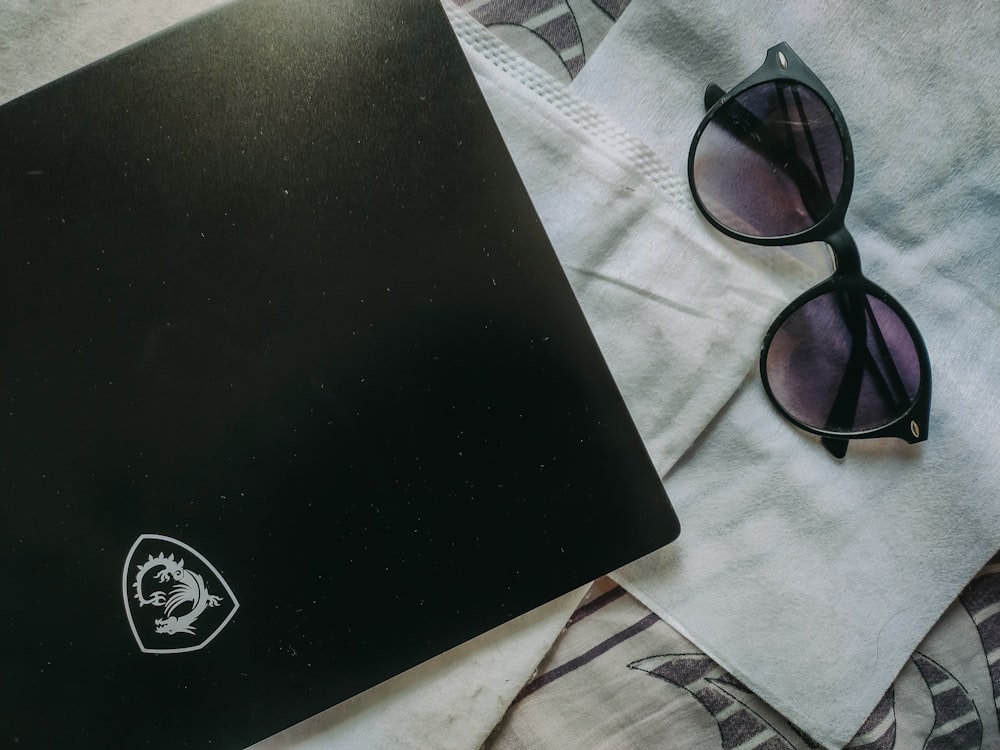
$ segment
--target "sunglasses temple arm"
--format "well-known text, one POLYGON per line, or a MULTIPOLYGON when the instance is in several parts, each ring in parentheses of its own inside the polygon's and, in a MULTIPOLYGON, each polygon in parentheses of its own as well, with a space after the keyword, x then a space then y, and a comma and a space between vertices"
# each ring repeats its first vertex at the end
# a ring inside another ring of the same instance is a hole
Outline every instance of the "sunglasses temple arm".
MULTIPOLYGON (((870 354, 867 350, 867 333, 864 315, 858 316, 856 305, 850 306, 849 300, 842 298, 840 304, 842 314, 850 329, 852 338, 854 342, 841 385, 835 398, 828 417, 828 424, 852 424, 859 400, 863 373, 866 361, 870 354), (856 311, 852 315, 851 307, 856 311)), ((827 240, 835 258, 838 272, 861 273, 860 260, 855 242, 845 227, 827 240)), ((845 457, 850 439, 825 436, 820 440, 823 445, 834 457, 841 459, 845 457)))
MULTIPOLYGON (((862 378, 865 366, 870 367, 879 390, 888 395, 889 387, 880 373, 870 352, 866 346, 864 354, 853 352, 848 362, 844 378, 828 417, 828 424, 845 423, 851 419, 856 411, 860 394, 862 378)), ((827 436, 823 436, 821 441, 825 448, 839 460, 845 457, 850 439, 827 436)))
MULTIPOLYGON (((873 382, 884 398, 898 406, 905 402, 905 386, 892 358, 891 353, 870 304, 867 295, 863 295, 864 303, 862 312, 851 314, 845 301, 842 311, 849 322, 854 342, 843 380, 831 408, 828 423, 847 423, 851 421, 857 408, 865 368, 870 371, 873 382), (868 345, 869 326, 881 359, 885 364, 887 371, 883 373, 868 345)), ((841 459, 846 455, 849 439, 824 436, 821 443, 836 457, 841 459)))
MULTIPOLYGON (((856 411, 861 389, 865 357, 854 347, 847 365, 846 371, 828 417, 828 426, 838 424, 848 424, 852 421, 856 411)), ((821 441, 825 448, 838 459, 843 458, 846 454, 849 442, 848 438, 840 438, 824 436, 821 441)))
POLYGON ((869 300, 866 294, 865 301, 866 312, 871 325, 871 329, 880 357, 880 361, 885 362, 885 371, 884 376, 870 350, 867 351, 868 359, 874 373, 877 377, 876 382, 887 401, 891 401, 895 406, 900 407, 907 403, 906 388, 901 375, 895 364, 891 351, 875 316, 869 300))
MULTIPOLYGON (((855 294, 846 291, 840 298, 839 306, 844 320, 850 331, 852 342, 851 351, 842 380, 830 410, 827 422, 828 427, 853 423, 859 400, 865 368, 871 356, 867 346, 867 298, 862 306, 858 304, 859 300, 855 294)), ((849 439, 825 436, 822 440, 824 447, 837 458, 842 458, 846 455, 849 439)))
POLYGON ((849 443, 849 439, 828 437, 824 436, 821 440, 822 445, 836 458, 843 459, 846 455, 849 443))

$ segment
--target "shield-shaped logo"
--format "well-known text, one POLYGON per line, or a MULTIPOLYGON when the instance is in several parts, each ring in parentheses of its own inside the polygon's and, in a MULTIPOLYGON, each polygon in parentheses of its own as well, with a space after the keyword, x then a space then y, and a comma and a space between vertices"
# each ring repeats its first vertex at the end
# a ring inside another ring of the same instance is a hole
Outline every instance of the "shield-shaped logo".
POLYGON ((123 595, 127 618, 140 649, 147 653, 179 653, 199 650, 215 638, 234 616, 239 604, 229 585, 211 562, 187 544, 167 536, 143 533, 133 544, 126 558, 122 581, 123 595))

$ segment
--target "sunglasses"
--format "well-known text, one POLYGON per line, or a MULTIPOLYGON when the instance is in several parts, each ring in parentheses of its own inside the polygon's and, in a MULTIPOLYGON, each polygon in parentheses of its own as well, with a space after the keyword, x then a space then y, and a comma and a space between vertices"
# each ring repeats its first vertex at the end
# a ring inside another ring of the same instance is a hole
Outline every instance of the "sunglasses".
POLYGON ((834 263, 833 275, 799 296, 778 316, 764 337, 760 360, 761 377, 767 395, 784 418, 805 431, 821 436, 823 445, 837 458, 844 458, 850 439, 897 437, 914 444, 927 438, 931 385, 930 363, 923 340, 911 317, 895 299, 863 275, 857 246, 843 223, 855 178, 852 148, 844 118, 829 92, 786 43, 771 48, 762 66, 728 93, 712 83, 704 93, 707 112, 694 137, 688 161, 689 181, 697 207, 720 232, 742 241, 771 247, 821 241, 829 246, 834 263))

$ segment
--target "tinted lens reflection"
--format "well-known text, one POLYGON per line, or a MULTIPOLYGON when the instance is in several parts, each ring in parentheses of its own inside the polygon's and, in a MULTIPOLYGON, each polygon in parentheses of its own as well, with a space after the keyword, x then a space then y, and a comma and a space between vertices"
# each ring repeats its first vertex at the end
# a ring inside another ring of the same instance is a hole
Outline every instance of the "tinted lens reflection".
POLYGON ((915 399, 920 385, 921 373, 916 344, 905 323, 890 306, 872 295, 859 291, 847 292, 841 291, 823 294, 812 299, 793 312, 774 334, 764 359, 765 376, 774 399, 793 417, 807 426, 836 433, 853 433, 873 430, 886 425, 903 415, 915 399))
POLYGON ((721 106, 700 136, 693 160, 693 185, 703 205, 715 220, 732 230, 752 237, 781 237, 800 233, 812 227, 828 214, 841 191, 844 177, 843 143, 832 114, 816 93, 800 84, 774 81, 752 87, 721 106))

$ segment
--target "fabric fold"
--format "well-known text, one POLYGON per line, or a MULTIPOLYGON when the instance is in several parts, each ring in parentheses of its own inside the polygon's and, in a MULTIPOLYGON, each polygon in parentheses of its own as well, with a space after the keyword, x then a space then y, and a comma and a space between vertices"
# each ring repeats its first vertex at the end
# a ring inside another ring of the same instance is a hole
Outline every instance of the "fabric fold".
POLYGON ((580 97, 512 51, 463 12, 451 10, 452 21, 550 238, 657 468, 664 473, 684 453, 737 388, 755 360, 760 340, 728 335, 733 328, 747 326, 763 331, 791 288, 806 287, 817 270, 807 262, 787 261, 781 274, 766 273, 733 244, 719 243, 693 214, 693 203, 681 178, 640 141, 580 97))

